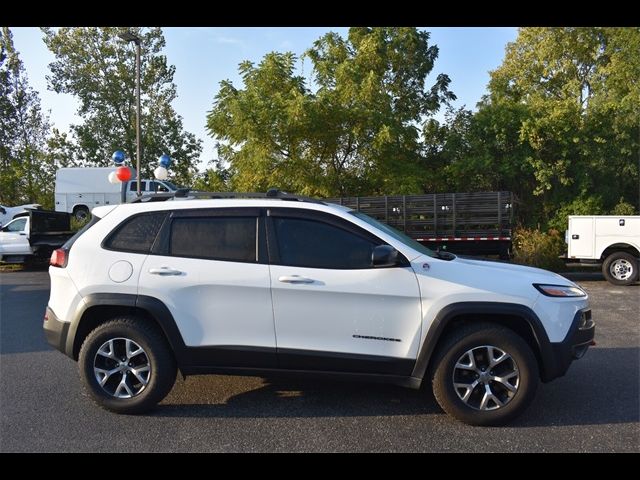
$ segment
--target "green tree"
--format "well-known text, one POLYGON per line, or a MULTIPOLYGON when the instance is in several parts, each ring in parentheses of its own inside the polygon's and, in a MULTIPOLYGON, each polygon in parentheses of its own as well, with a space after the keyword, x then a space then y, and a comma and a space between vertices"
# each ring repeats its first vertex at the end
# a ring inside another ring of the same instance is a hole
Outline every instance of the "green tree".
POLYGON ((532 225, 539 221, 539 199, 533 195, 536 184, 532 166, 527 159, 530 154, 530 147, 520 141, 519 134, 522 123, 526 117, 528 110, 526 104, 493 102, 482 106, 476 113, 464 108, 448 111, 442 124, 434 120, 427 122, 424 127, 425 149, 425 161, 431 171, 433 180, 428 191, 490 191, 505 190, 515 192, 519 200, 517 210, 520 217, 526 219, 532 225))
POLYGON ((245 88, 238 89, 229 81, 222 82, 207 122, 209 133, 220 141, 219 157, 230 165, 234 187, 243 190, 263 190, 273 185, 300 193, 323 196, 376 193, 418 193, 424 188, 425 178, 419 124, 456 96, 448 90, 449 78, 441 73, 429 89, 426 83, 438 54, 437 46, 429 45, 429 34, 413 28, 350 28, 347 39, 333 33, 324 34, 305 54, 312 64, 313 89, 303 77, 295 74, 296 57, 291 53, 269 53, 257 66, 247 61, 239 66, 245 88))
MULTIPOLYGON (((43 28, 44 42, 57 59, 49 65, 52 74, 47 77, 49 88, 58 93, 68 93, 77 97, 80 103, 78 114, 85 122, 71 126, 71 138, 57 134, 51 147, 57 152, 73 156, 60 160, 71 165, 108 165, 114 149, 123 149, 134 162, 136 137, 135 124, 135 49, 117 36, 128 28, 85 28, 43 28)), ((171 172, 177 183, 190 184, 196 171, 196 165, 202 148, 201 141, 183 128, 182 118, 176 113, 171 104, 177 94, 173 79, 175 67, 167 64, 166 57, 161 54, 165 41, 160 28, 135 28, 129 29, 141 38, 141 166, 143 176, 149 176, 157 165, 156 159, 165 152, 174 159, 171 172)))
POLYGON ((213 192, 220 192, 231 191, 234 189, 231 185, 231 173, 228 168, 225 167, 221 159, 210 160, 209 164, 213 168, 207 168, 204 172, 198 173, 193 185, 194 190, 213 192))
POLYGON ((622 195, 638 206, 638 159, 640 155, 640 28, 539 28, 521 28, 517 40, 507 45, 505 58, 501 66, 491 73, 488 95, 484 98, 474 119, 477 138, 485 141, 485 151, 496 158, 503 167, 497 169, 503 174, 511 170, 522 183, 514 188, 525 205, 528 223, 546 222, 560 214, 564 215, 583 211, 590 205, 602 211, 610 211, 622 195))
POLYGON ((10 29, 3 26, 0 35, 0 201, 5 204, 40 203, 47 207, 53 207, 53 179, 55 170, 52 163, 47 161, 45 153, 46 141, 50 128, 47 116, 43 114, 38 93, 30 87, 24 67, 14 46, 10 29))
POLYGON ((623 197, 621 197, 618 203, 614 207, 610 213, 612 215, 636 215, 637 211, 635 207, 631 204, 625 201, 623 197))

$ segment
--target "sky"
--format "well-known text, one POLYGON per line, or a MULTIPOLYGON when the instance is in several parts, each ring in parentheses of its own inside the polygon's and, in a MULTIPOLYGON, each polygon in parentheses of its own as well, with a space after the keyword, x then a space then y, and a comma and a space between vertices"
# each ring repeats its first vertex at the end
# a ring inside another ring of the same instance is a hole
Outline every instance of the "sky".
MULTIPOLYGON (((177 85, 178 97, 172 105, 183 118, 185 128, 204 141, 200 167, 204 167, 207 161, 215 157, 214 141, 205 130, 206 114, 212 107, 221 80, 230 79, 238 88, 241 84, 237 68, 240 62, 248 60, 258 63, 265 54, 274 51, 291 51, 300 56, 317 39, 327 32, 334 31, 346 37, 348 27, 170 27, 163 29, 166 41, 165 54, 169 63, 176 66, 174 81, 177 85)), ((517 38, 517 27, 419 27, 432 33, 429 41, 439 46, 439 55, 427 84, 440 73, 447 73, 452 80, 450 87, 458 98, 454 105, 474 109, 486 89, 490 71, 499 66, 504 56, 506 44, 517 38)), ((49 91, 45 77, 49 74, 48 65, 55 59, 43 43, 41 30, 33 27, 13 27, 14 45, 24 64, 31 84, 40 94, 43 110, 48 111, 53 125, 63 131, 68 131, 70 124, 81 123, 81 119, 75 114, 78 104, 73 96, 49 91)), ((310 61, 301 64, 302 73, 307 77, 310 72, 310 61)), ((435 118, 443 119, 442 109, 435 118)))

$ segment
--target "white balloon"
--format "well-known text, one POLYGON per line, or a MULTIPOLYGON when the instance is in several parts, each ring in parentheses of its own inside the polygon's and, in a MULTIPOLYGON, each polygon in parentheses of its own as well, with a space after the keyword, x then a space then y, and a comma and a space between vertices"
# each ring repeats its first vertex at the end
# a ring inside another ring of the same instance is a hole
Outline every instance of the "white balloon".
POLYGON ((165 167, 159 166, 154 170, 154 174, 155 178, 159 180, 163 180, 167 179, 168 175, 168 171, 165 167))
POLYGON ((117 184, 121 182, 120 181, 117 176, 115 171, 112 171, 108 176, 109 182, 113 184, 117 184))

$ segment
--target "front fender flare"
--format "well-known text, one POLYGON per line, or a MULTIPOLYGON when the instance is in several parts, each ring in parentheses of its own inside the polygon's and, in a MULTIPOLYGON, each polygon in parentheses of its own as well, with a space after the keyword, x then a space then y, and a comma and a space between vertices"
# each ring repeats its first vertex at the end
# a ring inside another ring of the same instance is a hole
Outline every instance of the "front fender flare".
POLYGON ((524 305, 498 302, 458 302, 446 306, 438 313, 430 326, 420 350, 411 376, 422 380, 427 374, 431 359, 447 325, 461 315, 507 315, 520 317, 528 324, 537 347, 542 364, 541 374, 544 381, 555 378, 554 355, 548 336, 540 320, 533 310, 524 305))

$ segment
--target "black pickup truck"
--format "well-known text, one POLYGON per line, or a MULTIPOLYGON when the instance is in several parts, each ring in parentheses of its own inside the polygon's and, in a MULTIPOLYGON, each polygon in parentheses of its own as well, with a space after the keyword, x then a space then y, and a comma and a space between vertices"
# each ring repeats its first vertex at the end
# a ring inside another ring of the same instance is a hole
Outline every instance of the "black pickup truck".
POLYGON ((74 233, 70 227, 70 217, 69 213, 43 210, 32 210, 15 218, 0 229, 0 261, 6 263, 22 263, 48 259, 52 251, 63 245, 74 233))
POLYGON ((510 256, 514 195, 507 191, 495 192, 441 193, 418 195, 353 197, 330 198, 325 201, 346 206, 369 215, 403 232, 410 237, 436 250, 445 250, 454 253, 474 255, 499 255, 501 259, 507 260, 510 256))

